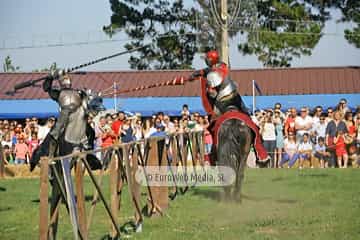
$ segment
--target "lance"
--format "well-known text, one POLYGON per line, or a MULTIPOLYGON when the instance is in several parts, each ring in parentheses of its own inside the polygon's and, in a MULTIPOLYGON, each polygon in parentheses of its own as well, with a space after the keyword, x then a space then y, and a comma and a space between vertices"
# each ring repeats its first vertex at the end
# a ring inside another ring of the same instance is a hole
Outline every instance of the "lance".
POLYGON ((100 95, 103 96, 110 96, 116 94, 118 95, 126 93, 140 91, 148 89, 160 87, 165 86, 170 86, 183 85, 187 82, 194 80, 196 79, 180 77, 176 77, 172 80, 168 80, 163 82, 153 83, 155 84, 144 85, 133 88, 120 90, 116 90, 108 93, 102 94, 100 95))
POLYGON ((114 58, 123 55, 137 51, 150 45, 151 44, 148 44, 143 46, 120 52, 119 52, 115 54, 104 57, 85 63, 74 67, 65 69, 58 71, 52 72, 52 73, 40 78, 23 82, 15 85, 12 91, 7 91, 6 94, 9 95, 13 95, 17 92, 15 91, 28 87, 33 86, 37 83, 48 79, 57 79, 61 76, 66 74, 80 69, 88 66, 114 58))

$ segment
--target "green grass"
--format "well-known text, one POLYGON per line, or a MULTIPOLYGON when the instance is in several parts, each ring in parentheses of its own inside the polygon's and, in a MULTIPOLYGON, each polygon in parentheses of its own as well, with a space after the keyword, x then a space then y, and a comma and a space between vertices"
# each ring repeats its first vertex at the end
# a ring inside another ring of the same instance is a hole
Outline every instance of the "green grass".
MULTIPOLYGON (((170 207, 167 211, 167 216, 156 218, 145 218, 143 233, 132 233, 130 237, 134 239, 360 239, 360 175, 357 169, 305 169, 301 171, 294 169, 248 169, 243 187, 243 200, 242 204, 219 202, 217 199, 219 188, 201 187, 194 188, 170 203, 170 207)), ((35 179, 9 179, 0 181, 0 239, 38 239, 38 211, 39 207, 38 196, 39 181, 35 179)), ((89 235, 89 239, 100 239, 108 233, 110 224, 103 207, 99 202, 95 211, 95 217, 89 235)), ((73 239, 72 231, 66 211, 62 206, 60 213, 60 221, 58 239, 73 239)), ((131 219, 134 211, 126 189, 122 197, 122 203, 119 219, 121 225, 131 219)), ((85 192, 87 196, 91 196, 93 190, 87 178, 85 192)), ((106 196, 109 196, 108 186, 108 179, 104 182, 106 196)), ((88 200, 87 207, 91 204, 88 200)))

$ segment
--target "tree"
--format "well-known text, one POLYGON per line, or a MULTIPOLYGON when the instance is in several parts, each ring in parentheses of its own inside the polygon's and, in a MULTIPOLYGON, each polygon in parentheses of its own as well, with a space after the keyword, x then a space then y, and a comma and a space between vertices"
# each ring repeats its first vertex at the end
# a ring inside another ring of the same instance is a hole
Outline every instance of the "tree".
POLYGON ((343 15, 342 21, 353 22, 357 26, 352 29, 348 29, 344 30, 345 37, 349 43, 354 45, 355 47, 360 48, 360 1, 358 0, 350 0, 346 1, 340 1, 339 7, 342 11, 343 15))
POLYGON ((132 55, 129 60, 130 67, 134 69, 177 69, 190 68, 192 64, 193 58, 197 50, 196 43, 196 35, 190 32, 195 29, 196 11, 194 8, 186 9, 183 4, 183 0, 178 0, 170 2, 163 0, 126 0, 122 1, 116 0, 110 0, 111 8, 113 13, 111 17, 111 24, 102 28, 110 36, 122 30, 133 40, 124 47, 129 50, 134 48, 143 47, 136 55, 132 55))
POLYGON ((255 29, 247 33, 247 42, 238 45, 239 50, 244 55, 250 55, 255 54, 265 67, 290 67, 294 57, 300 57, 303 55, 311 55, 312 50, 320 40, 324 22, 329 17, 328 13, 321 7, 317 6, 317 3, 313 3, 310 7, 309 2, 299 3, 296 1, 286 1, 275 0, 271 1, 258 1, 257 7, 258 11, 257 17, 259 20, 255 29), (317 7, 321 10, 317 12, 313 10, 317 7))
POLYGON ((15 72, 19 70, 21 68, 18 66, 14 67, 16 66, 14 66, 10 57, 11 56, 7 56, 4 61, 3 67, 3 71, 6 72, 15 72))
MULTIPOLYGON (((197 0, 199 7, 184 8, 183 0, 110 0, 112 13, 111 24, 102 28, 111 37, 118 32, 124 31, 132 41, 124 46, 128 49, 143 47, 139 52, 129 58, 130 67, 134 69, 173 69, 190 68, 195 52, 217 47, 220 39, 220 28, 214 16, 214 8, 219 11, 221 1, 209 0, 197 0), (209 6, 214 6, 211 10, 209 6), (151 45, 147 45, 150 41, 151 45)), ((322 0, 307 0, 303 1, 291 0, 258 0, 247 1, 241 0, 241 7, 236 12, 238 0, 229 1, 228 15, 238 19, 230 27, 229 37, 237 35, 239 31, 246 32, 246 43, 239 43, 239 50, 243 55, 254 54, 266 66, 286 67, 291 65, 292 58, 311 54, 312 50, 319 41, 325 20, 330 16, 322 0)), ((327 1, 331 5, 333 1, 327 1)))

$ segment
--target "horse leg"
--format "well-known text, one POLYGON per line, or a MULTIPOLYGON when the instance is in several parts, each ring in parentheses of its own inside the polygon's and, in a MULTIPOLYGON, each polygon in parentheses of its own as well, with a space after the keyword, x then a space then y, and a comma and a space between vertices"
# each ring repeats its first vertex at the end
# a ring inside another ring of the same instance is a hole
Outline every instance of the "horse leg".
MULTIPOLYGON (((242 184, 244 177, 244 172, 246 165, 246 160, 243 156, 240 163, 240 166, 238 170, 237 170, 235 186, 234 192, 234 196, 233 196, 235 201, 240 202, 241 202, 241 196, 242 184)), ((246 156, 247 156, 247 154, 243 155, 246 156)))

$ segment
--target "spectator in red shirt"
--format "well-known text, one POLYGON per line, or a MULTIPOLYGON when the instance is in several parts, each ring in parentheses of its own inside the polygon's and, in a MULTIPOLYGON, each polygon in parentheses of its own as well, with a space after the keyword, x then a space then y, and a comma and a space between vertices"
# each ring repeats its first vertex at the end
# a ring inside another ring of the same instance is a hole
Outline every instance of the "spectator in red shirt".
POLYGON ((105 125, 103 129, 104 129, 104 132, 101 137, 101 147, 107 147, 112 145, 116 139, 116 135, 113 131, 109 125, 105 125))
POLYGON ((291 133, 295 135, 296 131, 295 126, 295 120, 297 116, 297 112, 295 108, 291 108, 290 113, 290 114, 287 118, 285 122, 284 133, 285 131, 285 137, 289 137, 287 136, 291 133))
POLYGON ((113 122, 111 126, 112 129, 117 138, 119 137, 120 129, 125 119, 125 115, 124 112, 120 112, 117 114, 113 114, 113 122))

